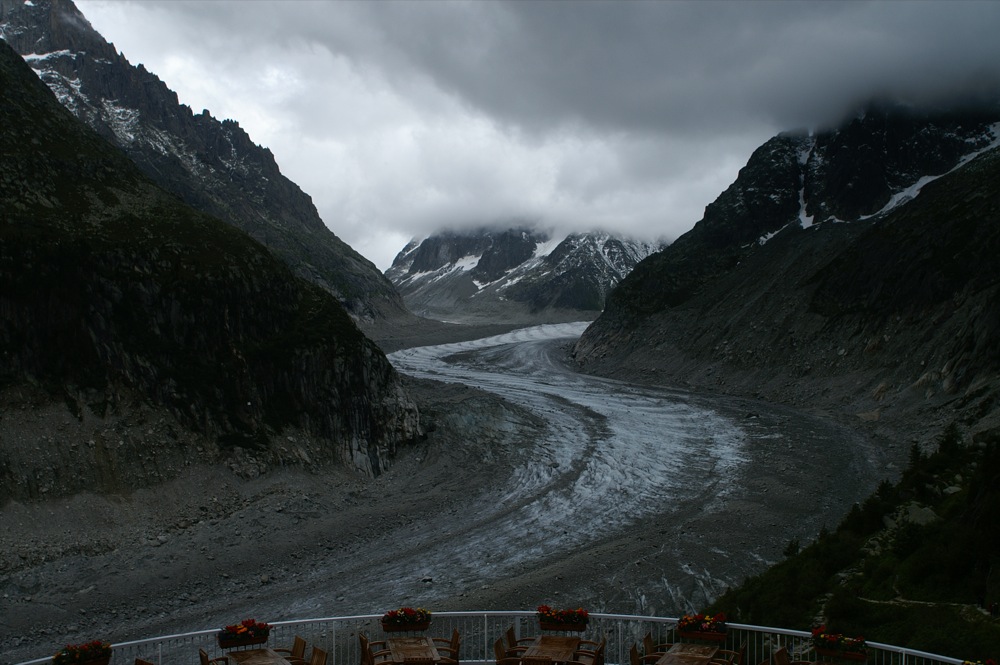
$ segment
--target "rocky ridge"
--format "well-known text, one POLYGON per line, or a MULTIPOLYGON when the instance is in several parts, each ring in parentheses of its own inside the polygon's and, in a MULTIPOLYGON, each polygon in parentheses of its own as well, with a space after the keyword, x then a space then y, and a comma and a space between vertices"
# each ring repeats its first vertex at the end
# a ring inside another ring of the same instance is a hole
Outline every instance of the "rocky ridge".
POLYGON ((186 206, 148 180, 129 159, 70 115, 13 49, 0 42, 0 147, 6 157, 0 168, 0 354, 0 398, 4 405, 0 501, 73 493, 84 489, 113 491, 162 481, 196 460, 226 460, 241 473, 254 474, 267 466, 335 461, 373 476, 385 470, 398 446, 421 435, 417 411, 383 353, 359 331, 342 306, 326 291, 297 277, 246 234, 186 206), (45 425, 60 410, 68 421, 55 433, 45 425))
POLYGON ((282 175, 271 151, 255 144, 235 120, 217 120, 206 110, 198 114, 179 102, 176 94, 141 64, 134 66, 96 31, 70 0, 0 0, 0 37, 24 57, 67 108, 107 140, 122 149, 150 179, 191 206, 235 226, 265 245, 297 274, 334 294, 358 321, 373 321, 409 315, 396 292, 375 266, 336 236, 322 221, 310 197, 282 175))

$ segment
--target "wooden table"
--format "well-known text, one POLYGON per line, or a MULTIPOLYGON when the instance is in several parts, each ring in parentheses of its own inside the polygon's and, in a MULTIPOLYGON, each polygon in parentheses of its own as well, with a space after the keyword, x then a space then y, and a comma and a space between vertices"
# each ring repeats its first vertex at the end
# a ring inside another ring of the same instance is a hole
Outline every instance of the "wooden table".
POLYGON ((236 662, 237 665, 290 665, 290 663, 280 654, 268 648, 254 649, 240 651, 236 650, 226 652, 226 657, 236 662))
POLYGON ((519 657, 523 659, 548 659, 555 663, 571 661, 575 660, 574 655, 580 644, 580 637, 553 635, 541 635, 536 638, 534 643, 519 657))
POLYGON ((439 661, 440 657, 431 638, 427 637, 393 637, 386 640, 392 659, 393 663, 435 663, 439 661))
POLYGON ((719 650, 719 646, 682 643, 676 643, 657 660, 655 665, 707 665, 719 650))

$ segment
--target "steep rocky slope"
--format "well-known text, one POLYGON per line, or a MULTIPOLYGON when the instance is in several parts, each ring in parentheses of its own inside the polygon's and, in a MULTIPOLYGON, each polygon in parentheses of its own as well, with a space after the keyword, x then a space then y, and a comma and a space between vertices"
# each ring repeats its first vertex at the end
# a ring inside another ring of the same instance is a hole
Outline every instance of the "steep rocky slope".
POLYGON ((70 0, 0 0, 0 36, 25 58, 69 110, 129 156, 149 178, 195 208, 238 227, 265 245, 297 274, 333 293, 358 320, 368 321, 407 315, 398 294, 374 265, 341 240, 323 223, 310 197, 282 175, 270 151, 254 143, 236 121, 214 119, 207 110, 195 115, 158 77, 140 65, 134 66, 93 28, 70 0))
POLYGON ((874 105, 840 127, 814 135, 781 135, 757 150, 732 186, 707 208, 704 219, 671 246, 641 263, 614 293, 601 317, 587 330, 575 349, 576 359, 589 371, 708 387, 802 405, 816 405, 857 415, 877 430, 890 423, 928 444, 952 418, 975 430, 996 427, 1000 332, 1000 278, 997 274, 1000 156, 996 148, 998 112, 988 111, 937 113, 874 105))
POLYGON ((398 289, 410 309, 426 317, 468 321, 518 321, 524 323, 590 319, 603 309, 608 294, 639 261, 658 249, 659 245, 607 233, 592 232, 555 236, 546 231, 526 226, 520 227, 441 232, 419 241, 414 240, 398 254, 386 275, 398 289))
POLYGON ((325 291, 297 277, 254 240, 220 221, 191 209, 149 181, 128 158, 70 115, 13 49, 0 42, 0 211, 0 337, 3 434, 0 450, 0 501, 95 488, 113 490, 159 482, 195 460, 255 458, 250 473, 260 464, 341 461, 372 475, 383 471, 398 445, 418 435, 418 414, 384 355, 361 333, 339 303, 325 291), (59 420, 58 437, 42 422, 50 416, 59 420))

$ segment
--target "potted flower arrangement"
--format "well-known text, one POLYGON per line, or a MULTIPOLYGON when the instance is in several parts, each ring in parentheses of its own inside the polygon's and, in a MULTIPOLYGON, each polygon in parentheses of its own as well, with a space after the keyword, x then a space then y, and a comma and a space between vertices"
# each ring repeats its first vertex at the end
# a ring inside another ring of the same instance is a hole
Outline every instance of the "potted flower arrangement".
POLYGON ((842 634, 829 632, 824 624, 812 629, 812 643, 817 655, 823 658, 862 661, 867 661, 867 653, 865 639, 861 637, 848 637, 842 634))
POLYGON ((428 609, 420 608, 404 607, 386 612, 381 619, 381 623, 383 630, 388 632, 395 631, 413 631, 426 630, 429 626, 431 619, 431 613, 428 609))
POLYGON ((541 630, 582 631, 586 629, 589 619, 588 611, 582 608, 574 609, 555 609, 547 605, 541 605, 536 608, 541 630))
POLYGON ((724 613, 719 613, 714 616, 702 613, 691 615, 684 615, 678 620, 677 631, 680 637, 686 639, 721 643, 725 641, 727 630, 726 617, 724 613))
POLYGON ((79 644, 68 644, 58 651, 52 658, 53 665, 108 665, 112 654, 111 643, 95 640, 79 644))
POLYGON ((249 618, 237 624, 228 625, 217 633, 217 640, 220 648, 227 648, 266 643, 271 628, 269 624, 249 618))

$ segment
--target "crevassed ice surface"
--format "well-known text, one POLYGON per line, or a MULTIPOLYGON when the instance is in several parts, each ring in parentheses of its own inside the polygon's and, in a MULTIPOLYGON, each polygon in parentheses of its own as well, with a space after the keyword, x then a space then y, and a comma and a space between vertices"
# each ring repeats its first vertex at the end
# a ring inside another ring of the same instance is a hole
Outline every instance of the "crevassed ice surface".
POLYGON ((554 362, 548 352, 554 341, 574 342, 589 324, 583 322, 538 326, 480 340, 403 350, 388 356, 398 370, 420 377, 462 383, 497 394, 542 416, 549 424, 547 436, 531 442, 530 460, 516 471, 505 497, 490 497, 513 513, 485 533, 491 550, 506 538, 513 544, 501 565, 512 566, 604 534, 612 524, 617 529, 652 512, 662 512, 664 504, 682 501, 702 492, 706 484, 719 484, 719 495, 728 491, 720 479, 733 473, 743 460, 744 433, 735 423, 719 414, 691 405, 677 395, 657 388, 639 387, 568 371, 554 362), (522 532, 531 531, 534 547, 524 548, 522 532))

